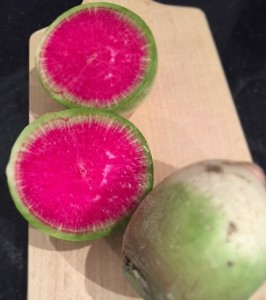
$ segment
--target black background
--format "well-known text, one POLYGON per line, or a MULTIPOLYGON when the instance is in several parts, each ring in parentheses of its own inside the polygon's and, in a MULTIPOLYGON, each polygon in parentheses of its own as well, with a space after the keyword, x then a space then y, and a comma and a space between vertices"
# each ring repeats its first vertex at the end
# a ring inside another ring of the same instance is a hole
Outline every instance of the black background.
MULTIPOLYGON (((5 169, 13 143, 28 121, 28 41, 31 34, 35 31, 48 25, 60 14, 71 7, 80 4, 80 0, 58 0, 54 1, 34 0, 29 1, 9 0, 0 0, 0 101, 1 105, 0 114, 0 126, 1 130, 0 139, 0 170, 1 174, 0 181, 0 300, 21 300, 26 299, 27 272, 27 224, 17 212, 10 198, 6 183, 5 169)), ((161 2, 202 8, 206 13, 234 100, 254 161, 266 171, 266 144, 264 119, 266 104, 266 1, 246 0, 194 0, 159 1, 161 2)))

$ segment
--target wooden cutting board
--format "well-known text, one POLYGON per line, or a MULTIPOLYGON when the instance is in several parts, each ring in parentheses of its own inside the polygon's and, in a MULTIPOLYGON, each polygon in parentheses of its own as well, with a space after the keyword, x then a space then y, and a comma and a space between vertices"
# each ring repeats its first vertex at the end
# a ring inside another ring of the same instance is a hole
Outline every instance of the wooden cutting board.
MULTIPOLYGON (((204 13, 198 9, 165 5, 156 3, 149 0, 116 0, 115 3, 125 6, 138 14, 148 23, 154 34, 158 46, 159 64, 158 73, 154 86, 145 103, 129 118, 142 132, 148 141, 154 159, 155 169, 155 185, 174 170, 192 162, 203 159, 218 158, 244 160, 251 160, 250 155, 217 53, 204 13)), ((137 295, 126 281, 121 270, 121 240, 123 231, 117 232, 105 238, 94 241, 74 243, 58 240, 47 236, 30 227, 29 231, 28 300, 116 300, 139 299, 137 295)), ((49 111, 63 110, 64 108, 49 98, 40 85, 37 79, 33 59, 35 48, 40 38, 42 31, 38 31, 31 36, 30 43, 30 121, 49 111)), ((266 287, 259 292, 253 299, 259 300, 266 299, 266 287)))

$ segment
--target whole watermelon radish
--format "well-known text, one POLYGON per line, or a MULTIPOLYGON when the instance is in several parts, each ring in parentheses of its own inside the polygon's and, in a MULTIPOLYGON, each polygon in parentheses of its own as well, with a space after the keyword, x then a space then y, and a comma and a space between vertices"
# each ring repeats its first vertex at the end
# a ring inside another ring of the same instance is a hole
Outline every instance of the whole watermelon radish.
POLYGON ((129 280, 144 299, 153 300, 247 300, 252 294, 266 279, 266 201, 265 178, 263 171, 257 166, 251 163, 219 160, 210 160, 192 164, 175 172, 159 184, 140 204, 130 221, 123 239, 124 270, 129 280))

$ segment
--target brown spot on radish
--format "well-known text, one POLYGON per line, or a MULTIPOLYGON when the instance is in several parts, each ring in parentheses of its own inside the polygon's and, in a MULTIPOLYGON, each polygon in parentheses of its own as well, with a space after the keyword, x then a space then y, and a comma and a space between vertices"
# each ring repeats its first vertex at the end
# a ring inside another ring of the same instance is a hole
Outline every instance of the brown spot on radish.
POLYGON ((234 266, 236 264, 232 261, 227 261, 227 266, 230 268, 234 266))
POLYGON ((235 223, 233 222, 229 222, 227 232, 228 236, 229 236, 237 232, 238 230, 238 229, 235 223))
POLYGON ((237 173, 235 173, 236 176, 243 180, 247 183, 250 184, 251 182, 251 180, 247 178, 247 177, 237 173))
POLYGON ((128 267, 132 268, 132 264, 133 265, 131 261, 128 256, 127 256, 124 254, 123 253, 124 257, 124 264, 127 268, 128 267))
POLYGON ((221 173, 223 173, 223 168, 221 166, 215 165, 206 165, 206 172, 221 173))

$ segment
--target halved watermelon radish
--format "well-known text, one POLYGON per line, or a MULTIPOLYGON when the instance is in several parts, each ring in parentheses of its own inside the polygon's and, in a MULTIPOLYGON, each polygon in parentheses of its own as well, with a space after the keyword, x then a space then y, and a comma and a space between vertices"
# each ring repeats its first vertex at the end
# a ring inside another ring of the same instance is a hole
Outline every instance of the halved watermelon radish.
POLYGON ((18 138, 13 147, 7 169, 8 182, 11 194, 17 208, 20 212, 32 225, 50 235, 58 238, 70 240, 84 240, 98 238, 106 235, 116 228, 125 224, 139 203, 151 189, 153 184, 153 164, 149 148, 145 139, 138 129, 129 121, 113 113, 94 109, 74 109, 43 115, 26 127, 18 138))
POLYGON ((37 48, 36 55, 36 68, 43 86, 52 97, 67 107, 90 107, 103 108, 123 114, 131 113, 148 93, 153 83, 157 67, 157 52, 154 38, 151 31, 145 22, 133 12, 123 7, 108 3, 90 3, 77 6, 69 10, 56 19, 47 29, 37 48))

